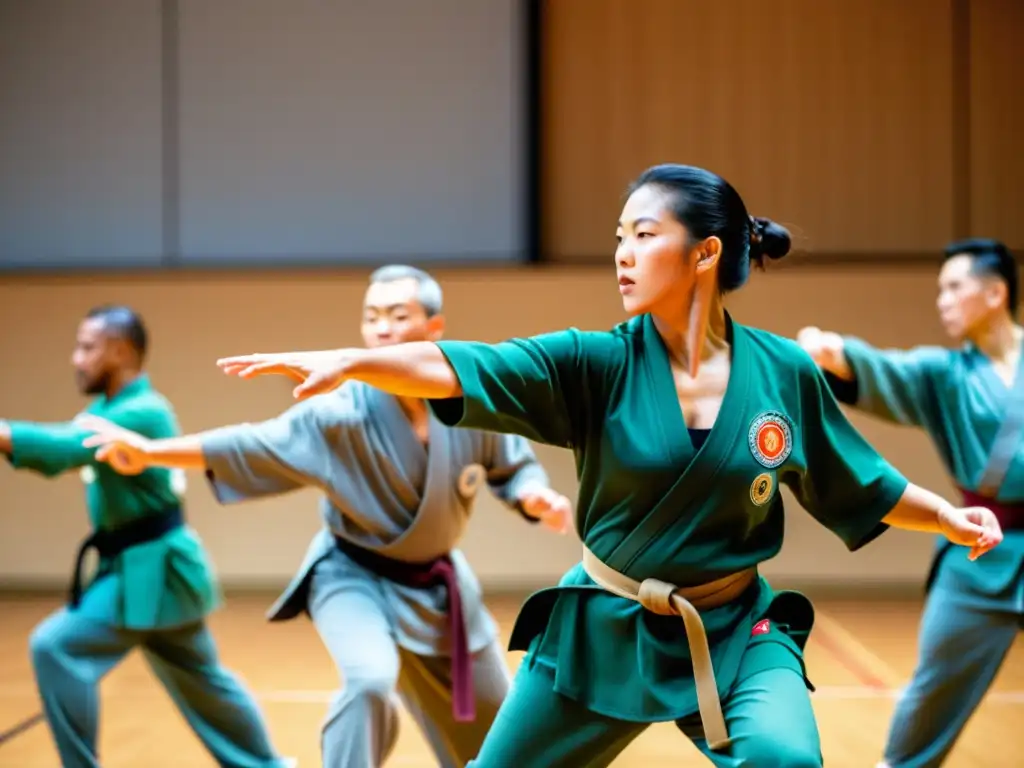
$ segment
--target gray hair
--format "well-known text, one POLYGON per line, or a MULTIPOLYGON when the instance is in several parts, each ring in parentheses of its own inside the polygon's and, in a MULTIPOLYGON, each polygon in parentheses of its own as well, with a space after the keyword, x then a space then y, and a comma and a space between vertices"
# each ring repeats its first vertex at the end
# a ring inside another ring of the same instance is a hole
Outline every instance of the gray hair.
POLYGON ((428 317, 440 314, 443 306, 443 294, 440 285, 433 277, 423 270, 407 265, 388 265, 377 269, 370 275, 369 284, 397 282, 403 280, 415 280, 418 286, 417 300, 424 309, 428 317))

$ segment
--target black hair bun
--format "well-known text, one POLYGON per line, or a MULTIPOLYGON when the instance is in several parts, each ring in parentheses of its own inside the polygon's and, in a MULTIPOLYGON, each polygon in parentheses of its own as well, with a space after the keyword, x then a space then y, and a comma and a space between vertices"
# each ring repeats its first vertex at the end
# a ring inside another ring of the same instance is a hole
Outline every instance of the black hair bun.
POLYGON ((762 266, 765 257, 773 260, 782 258, 788 254, 791 248, 791 238, 788 230, 770 219, 750 216, 750 261, 762 266))

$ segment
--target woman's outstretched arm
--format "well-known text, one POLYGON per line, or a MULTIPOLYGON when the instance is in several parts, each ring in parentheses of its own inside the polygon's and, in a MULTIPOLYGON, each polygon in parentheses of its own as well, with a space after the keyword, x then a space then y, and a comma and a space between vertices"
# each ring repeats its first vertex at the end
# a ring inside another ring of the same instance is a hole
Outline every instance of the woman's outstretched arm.
POLYGON ((439 347, 434 342, 412 342, 373 349, 350 348, 307 352, 261 353, 223 358, 216 362, 225 373, 247 379, 262 375, 287 375, 297 382, 294 394, 296 398, 303 399, 334 390, 347 380, 354 379, 395 395, 428 399, 445 399, 461 396, 462 389, 455 371, 439 347))

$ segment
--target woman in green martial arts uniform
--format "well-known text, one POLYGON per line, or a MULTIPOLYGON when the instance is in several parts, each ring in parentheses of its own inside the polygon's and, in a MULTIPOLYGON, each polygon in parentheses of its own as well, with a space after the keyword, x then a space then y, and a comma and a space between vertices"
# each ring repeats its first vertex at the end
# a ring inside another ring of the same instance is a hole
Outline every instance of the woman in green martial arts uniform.
POLYGON ((787 232, 768 220, 751 218, 736 190, 711 171, 665 164, 648 169, 633 185, 619 221, 615 261, 623 303, 631 319, 608 332, 568 330, 494 344, 460 341, 401 345, 385 349, 251 355, 220 360, 223 370, 234 375, 287 374, 300 381, 297 397, 328 391, 350 377, 398 394, 426 397, 445 423, 511 433, 574 450, 580 483, 576 525, 584 545, 582 562, 565 575, 558 586, 532 594, 519 615, 509 647, 528 651, 511 691, 474 764, 479 767, 605 766, 652 722, 676 721, 716 766, 819 766, 823 762, 803 664, 803 650, 814 616, 809 602, 797 593, 775 593, 756 568, 779 552, 784 535, 780 483, 790 487, 807 510, 854 551, 891 526, 941 533, 979 556, 1002 540, 998 523, 987 509, 956 509, 936 495, 908 483, 848 424, 813 361, 794 342, 736 322, 723 310, 722 295, 745 284, 752 263, 784 256, 790 247, 787 232))

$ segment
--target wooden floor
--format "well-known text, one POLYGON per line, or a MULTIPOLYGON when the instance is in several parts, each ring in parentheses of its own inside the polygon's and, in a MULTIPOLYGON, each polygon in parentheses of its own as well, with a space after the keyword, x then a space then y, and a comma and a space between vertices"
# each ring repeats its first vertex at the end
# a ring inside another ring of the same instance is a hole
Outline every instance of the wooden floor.
MULTIPOLYGON (((813 698, 828 768, 871 768, 878 757, 892 709, 894 690, 904 683, 915 661, 918 602, 817 601, 818 621, 806 656, 811 677, 819 689, 813 698)), ((231 597, 228 607, 211 620, 225 662, 244 677, 260 699, 280 751, 299 757, 301 766, 320 766, 318 729, 337 676, 309 621, 298 620, 282 625, 268 625, 262 617, 273 596, 244 595, 231 597)), ((214 765, 137 654, 133 654, 102 683, 101 754, 106 768, 176 768, 214 765)), ((973 718, 947 766, 998 768, 1024 765, 1024 639, 1019 638, 989 696, 973 718)), ((32 626, 57 606, 57 597, 0 597, 0 734, 39 711, 27 656, 27 638, 32 626)), ((621 755, 614 765, 628 767, 708 765, 687 740, 670 725, 653 726, 621 755)), ((0 743, 0 766, 7 768, 39 768, 59 765, 45 724, 38 724, 0 743)), ((405 717, 398 746, 387 766, 418 768, 436 765, 414 725, 405 717)), ((490 602, 506 638, 519 600, 497 597, 490 602)), ((522 655, 509 654, 509 664, 514 670, 522 655)))

